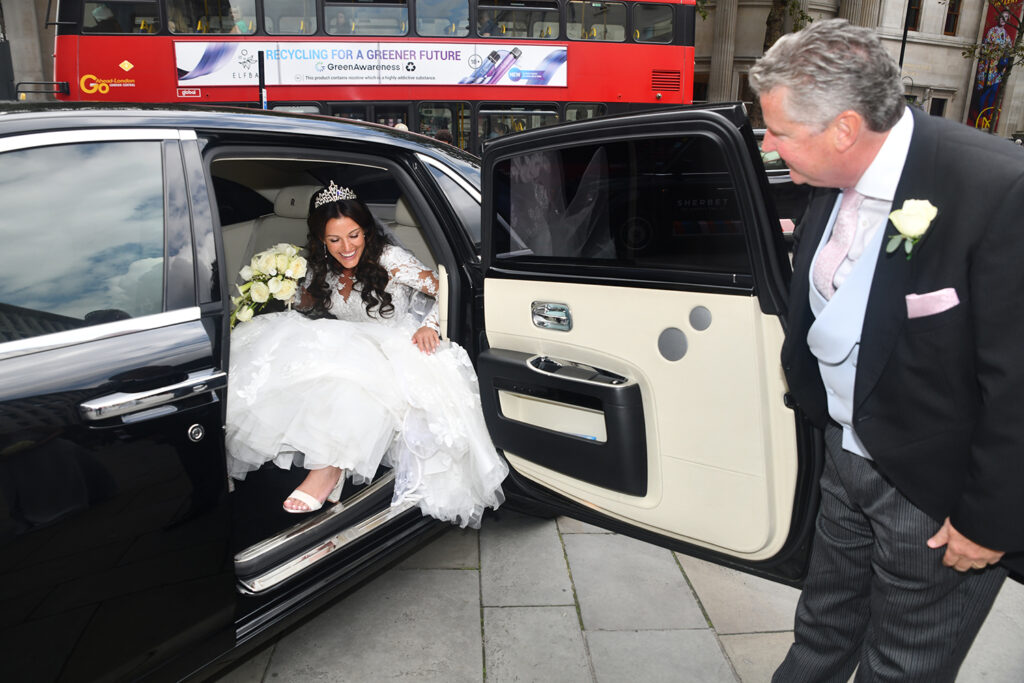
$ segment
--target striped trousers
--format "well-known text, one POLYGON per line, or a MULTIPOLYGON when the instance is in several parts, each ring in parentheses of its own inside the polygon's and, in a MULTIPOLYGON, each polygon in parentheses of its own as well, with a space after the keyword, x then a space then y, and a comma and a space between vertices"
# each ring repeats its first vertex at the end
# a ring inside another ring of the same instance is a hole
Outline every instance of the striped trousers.
POLYGON ((821 505, 818 515, 809 572, 797 607, 794 644, 773 677, 773 683, 824 682, 846 683, 856 667, 856 681, 928 682, 953 681, 1007 574, 1000 566, 962 573, 942 565, 945 548, 931 549, 925 543, 942 525, 914 506, 879 473, 872 462, 841 448, 842 431, 832 424, 826 430, 826 463, 821 479, 821 505))

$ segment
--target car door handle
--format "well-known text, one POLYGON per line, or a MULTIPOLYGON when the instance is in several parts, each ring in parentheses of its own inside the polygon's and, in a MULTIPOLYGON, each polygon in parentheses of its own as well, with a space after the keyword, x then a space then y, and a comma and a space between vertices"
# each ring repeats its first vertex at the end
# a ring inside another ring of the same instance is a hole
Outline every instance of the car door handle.
POLYGON ((177 401, 226 387, 227 383, 227 373, 211 368, 190 373, 186 380, 173 384, 147 391, 131 393, 123 392, 114 393, 84 402, 79 407, 80 414, 86 421, 97 421, 142 412, 177 401))
POLYGON ((534 301, 531 306, 533 324, 539 328, 560 331, 570 331, 572 327, 572 317, 568 304, 534 301))

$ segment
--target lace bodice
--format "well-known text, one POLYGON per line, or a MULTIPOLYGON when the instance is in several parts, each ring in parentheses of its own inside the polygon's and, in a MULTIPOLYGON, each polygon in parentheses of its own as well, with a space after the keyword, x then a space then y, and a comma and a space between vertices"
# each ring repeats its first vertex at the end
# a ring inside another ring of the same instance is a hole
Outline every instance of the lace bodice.
POLYGON ((438 276, 412 254, 399 246, 385 245, 380 257, 380 265, 389 272, 389 280, 385 289, 392 297, 394 311, 386 317, 380 316, 376 308, 368 315, 357 283, 346 300, 340 292, 341 284, 338 276, 328 272, 327 281, 332 293, 330 313, 338 319, 354 322, 376 322, 390 326, 429 327, 440 334, 438 308, 436 298, 438 291, 438 276))

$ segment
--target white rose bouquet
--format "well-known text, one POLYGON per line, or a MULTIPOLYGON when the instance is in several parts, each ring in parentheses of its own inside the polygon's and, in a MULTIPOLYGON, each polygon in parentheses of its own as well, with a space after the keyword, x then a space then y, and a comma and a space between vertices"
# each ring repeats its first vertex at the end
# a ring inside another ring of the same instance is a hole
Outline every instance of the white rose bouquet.
POLYGON ((232 328, 239 322, 246 322, 267 305, 271 299, 285 302, 289 309, 300 280, 306 275, 307 263, 305 258, 299 255, 299 249, 292 244, 280 243, 254 256, 249 264, 242 268, 239 273, 245 282, 238 286, 240 296, 232 297, 233 309, 230 322, 232 328))

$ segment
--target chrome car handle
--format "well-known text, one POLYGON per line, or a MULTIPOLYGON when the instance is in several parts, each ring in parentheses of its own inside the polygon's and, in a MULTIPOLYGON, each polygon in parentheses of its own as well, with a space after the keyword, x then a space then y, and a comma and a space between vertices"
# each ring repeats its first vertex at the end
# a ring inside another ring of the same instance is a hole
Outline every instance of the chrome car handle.
POLYGON ((147 410, 193 396, 227 387, 227 375, 224 371, 206 369, 190 373, 188 379, 178 383, 146 391, 133 393, 119 392, 96 398, 82 403, 79 407, 80 414, 86 421, 97 421, 147 410))
POLYGON ((571 312, 567 304, 536 301, 531 304, 532 318, 533 324, 539 328, 560 331, 570 331, 572 327, 572 319, 571 312))

